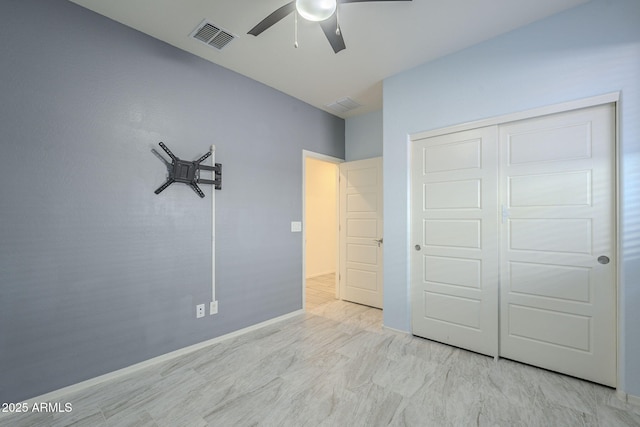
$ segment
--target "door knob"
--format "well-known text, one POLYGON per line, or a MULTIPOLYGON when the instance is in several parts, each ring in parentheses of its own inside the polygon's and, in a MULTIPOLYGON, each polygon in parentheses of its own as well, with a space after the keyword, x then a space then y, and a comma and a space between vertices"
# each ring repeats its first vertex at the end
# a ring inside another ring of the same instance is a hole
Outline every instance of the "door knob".
POLYGON ((415 250, 418 251, 422 250, 421 249, 421 246, 418 244, 415 245, 415 250))
POLYGON ((373 239, 373 241, 377 243, 378 247, 380 247, 380 246, 383 242, 383 238, 379 238, 381 239, 373 239))
POLYGON ((599 256, 597 260, 600 264, 608 264, 610 261, 609 257, 602 255, 603 256, 599 256))

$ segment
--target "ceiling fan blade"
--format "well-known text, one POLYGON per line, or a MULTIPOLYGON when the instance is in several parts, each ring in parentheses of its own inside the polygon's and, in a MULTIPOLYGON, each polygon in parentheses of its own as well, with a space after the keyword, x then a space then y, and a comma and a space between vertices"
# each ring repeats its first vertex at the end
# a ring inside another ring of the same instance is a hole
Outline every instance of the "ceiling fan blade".
POLYGON ((260 22, 247 33, 252 35, 257 36, 284 18, 295 10, 295 0, 279 8, 273 12, 260 22))
POLYGON ((346 48, 342 34, 341 28, 337 35, 335 30, 338 28, 337 17, 335 12, 331 17, 323 21, 319 22, 324 33, 332 47, 335 53, 337 53, 346 48))
POLYGON ((349 3, 366 2, 370 2, 389 1, 413 1, 411 0, 338 0, 339 3, 349 3))

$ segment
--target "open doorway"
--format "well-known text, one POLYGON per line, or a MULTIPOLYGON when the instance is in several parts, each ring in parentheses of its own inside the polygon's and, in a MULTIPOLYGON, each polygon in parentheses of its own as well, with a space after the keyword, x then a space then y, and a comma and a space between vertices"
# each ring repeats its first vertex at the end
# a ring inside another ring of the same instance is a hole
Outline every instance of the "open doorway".
POLYGON ((312 310, 323 304, 336 300, 338 294, 336 276, 338 269, 338 179, 339 173, 338 164, 343 160, 310 152, 303 151, 303 217, 304 221, 303 278, 303 307, 307 310, 312 310))

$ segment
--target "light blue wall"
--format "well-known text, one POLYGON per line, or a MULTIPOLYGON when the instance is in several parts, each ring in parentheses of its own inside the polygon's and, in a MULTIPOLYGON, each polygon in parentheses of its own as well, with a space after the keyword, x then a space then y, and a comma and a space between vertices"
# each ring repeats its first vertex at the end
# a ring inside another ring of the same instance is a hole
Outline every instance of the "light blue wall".
POLYGON ((418 132, 621 90, 619 138, 621 150, 621 171, 622 255, 623 275, 621 279, 623 326, 622 354, 623 390, 640 396, 640 259, 640 2, 636 0, 595 0, 589 3, 438 60, 384 80, 384 185, 385 249, 384 272, 385 287, 384 306, 384 324, 402 330, 410 330, 408 263, 408 135, 418 132))
POLYGON ((344 121, 275 90, 98 15, 65 0, 1 0, 0 11, 0 402, 17 402, 264 321, 302 308, 302 241, 300 233, 290 233, 290 220, 302 221, 302 149, 342 158, 344 154, 344 121), (211 186, 202 185, 207 197, 202 200, 185 184, 174 184, 157 196, 154 191, 166 178, 166 168, 151 152, 162 140, 181 158, 194 160, 216 144, 218 162, 223 163, 223 190, 216 192, 216 254, 218 315, 195 319, 195 304, 208 303, 211 297, 211 186))
POLYGON ((360 160, 382 156, 383 148, 383 117, 382 110, 345 119, 345 160, 348 161, 360 160))

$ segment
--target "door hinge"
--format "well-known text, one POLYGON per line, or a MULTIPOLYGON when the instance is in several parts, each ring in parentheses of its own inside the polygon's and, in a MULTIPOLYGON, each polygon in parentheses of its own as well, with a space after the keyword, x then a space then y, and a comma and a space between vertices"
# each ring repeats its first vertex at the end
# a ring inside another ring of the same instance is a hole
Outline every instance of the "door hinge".
POLYGON ((507 222, 507 221, 510 216, 510 212, 506 205, 502 205, 501 208, 501 212, 502 222, 503 224, 507 222))

